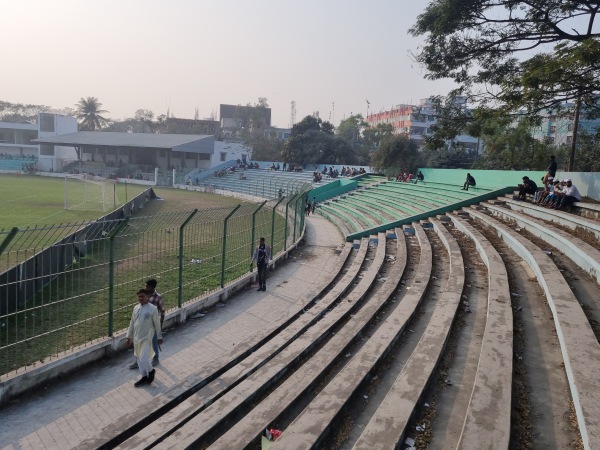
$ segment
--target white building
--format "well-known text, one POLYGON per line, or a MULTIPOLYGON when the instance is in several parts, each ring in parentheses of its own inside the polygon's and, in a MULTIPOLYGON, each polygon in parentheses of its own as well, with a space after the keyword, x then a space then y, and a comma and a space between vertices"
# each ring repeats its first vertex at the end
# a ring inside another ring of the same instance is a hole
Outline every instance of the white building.
POLYGON ((212 156, 210 168, 214 167, 225 162, 233 160, 251 161, 252 149, 240 143, 218 141, 214 141, 214 152, 212 156))
POLYGON ((38 113, 38 123, 22 123, 0 122, 0 153, 2 157, 0 161, 0 169, 9 170, 20 170, 24 161, 35 164, 37 170, 48 171, 60 171, 64 164, 77 158, 75 150, 71 147, 56 146, 47 144, 38 144, 31 141, 40 138, 45 138, 70 133, 77 131, 77 121, 73 117, 50 113, 38 113))

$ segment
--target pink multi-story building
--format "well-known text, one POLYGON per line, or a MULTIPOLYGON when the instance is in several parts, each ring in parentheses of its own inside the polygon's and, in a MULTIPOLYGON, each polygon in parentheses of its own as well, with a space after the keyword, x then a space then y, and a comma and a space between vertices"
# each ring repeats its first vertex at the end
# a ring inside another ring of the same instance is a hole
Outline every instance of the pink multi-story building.
MULTIPOLYGON (((437 122, 436 112, 432 99, 428 98, 420 100, 420 105, 398 104, 390 110, 369 114, 366 118, 366 122, 373 127, 381 123, 392 125, 395 134, 406 134, 412 139, 416 141, 420 148, 425 145, 424 136, 428 134, 431 126, 437 122)), ((474 151, 479 149, 480 144, 477 138, 466 135, 458 135, 453 141, 468 149, 474 151)))

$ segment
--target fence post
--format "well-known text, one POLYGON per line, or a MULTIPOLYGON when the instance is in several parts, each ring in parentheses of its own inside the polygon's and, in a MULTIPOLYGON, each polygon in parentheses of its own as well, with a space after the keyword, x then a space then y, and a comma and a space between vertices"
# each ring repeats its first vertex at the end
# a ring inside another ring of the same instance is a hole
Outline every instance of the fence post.
MULTIPOLYGON (((262 204, 259 205, 257 209, 253 212, 252 219, 252 232, 251 237, 250 252, 250 256, 252 259, 253 254, 253 250, 255 239, 255 221, 256 215, 261 208, 267 203, 266 199, 262 204)), ((252 264, 250 267, 250 272, 252 272, 252 264)))
MULTIPOLYGON (((304 229, 305 218, 305 214, 301 214, 300 223, 300 230, 304 229)), ((308 193, 306 193, 306 198, 308 201, 308 193)), ((313 213, 314 215, 314 212, 313 213)))
POLYGON ((275 224, 275 212, 277 207, 285 198, 286 197, 282 197, 274 206, 272 210, 272 217, 271 238, 271 254, 273 257, 274 248, 274 244, 275 224))
POLYGON ((2 243, 0 245, 0 254, 2 254, 6 249, 10 243, 14 238, 18 232, 19 231, 18 227, 13 227, 8 233, 6 237, 2 243))
POLYGON ((126 216, 123 221, 112 231, 109 237, 109 267, 108 265, 109 272, 108 276, 109 292, 109 300, 108 323, 108 335, 109 337, 113 335, 114 321, 114 266, 115 268, 114 259, 114 239, 127 224, 130 218, 126 216))
MULTIPOLYGON (((297 225, 298 207, 298 203, 301 199, 302 200, 303 196, 299 196, 297 200, 295 206, 294 222, 293 241, 291 242, 295 242, 296 240, 296 231, 297 225)), ((302 206, 302 201, 301 203, 302 206)))
POLYGON ((229 218, 242 206, 238 204, 227 216, 224 220, 223 240, 222 253, 221 279, 221 288, 224 288, 225 278, 225 260, 226 254, 227 232, 227 225, 229 218))
POLYGON ((294 194, 286 204, 285 215, 284 236, 284 251, 288 250, 287 249, 287 244, 288 238, 287 234, 288 226, 288 216, 289 204, 297 197, 294 194))
POLYGON ((198 211, 198 209, 194 209, 191 213, 181 225, 179 231, 179 261, 178 288, 178 307, 181 308, 182 307, 183 287, 183 268, 184 246, 184 228, 198 211))

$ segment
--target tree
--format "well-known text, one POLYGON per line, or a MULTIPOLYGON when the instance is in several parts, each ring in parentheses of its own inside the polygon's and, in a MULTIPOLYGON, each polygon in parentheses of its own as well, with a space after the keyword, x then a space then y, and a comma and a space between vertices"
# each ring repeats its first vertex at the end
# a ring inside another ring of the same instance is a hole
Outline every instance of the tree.
POLYGON ((138 121, 141 125, 141 133, 149 132, 153 132, 156 128, 157 123, 154 120, 154 114, 152 110, 146 109, 137 109, 134 115, 134 119, 138 121))
POLYGON ((367 125, 360 113, 356 115, 352 115, 346 119, 342 120, 337 128, 336 133, 337 136, 343 139, 353 148, 357 151, 363 147, 363 130, 367 125))
POLYGON ((547 108, 557 109, 569 102, 581 101, 588 107, 600 111, 598 102, 600 91, 600 34, 594 23, 600 7, 599 1, 531 0, 432 0, 410 31, 415 36, 426 35, 425 44, 414 57, 427 68, 429 79, 452 78, 459 86, 452 95, 464 95, 482 105, 498 106, 511 114, 523 108, 530 113, 537 113, 547 108), (548 46, 553 46, 553 51, 544 53, 548 46))
POLYGON ((290 137, 285 144, 282 154, 284 161, 291 163, 302 164, 311 163, 316 165, 321 164, 356 164, 358 160, 353 148, 343 139, 333 134, 333 126, 328 122, 312 116, 306 116, 303 120, 293 126, 291 132, 290 137))
POLYGON ((100 129, 108 123, 108 120, 100 115, 109 111, 101 110, 102 104, 94 97, 88 97, 86 98, 81 98, 79 102, 76 105, 76 112, 79 123, 82 130, 95 131, 100 129))
POLYGON ((600 128, 594 133, 582 133, 580 136, 580 156, 577 161, 575 168, 577 171, 588 172, 600 172, 600 128))
POLYGON ((254 160, 265 161, 276 161, 280 160, 282 151, 284 146, 284 141, 271 136, 263 136, 258 136, 252 140, 252 157, 254 160))
POLYGON ((398 172, 403 171, 414 172, 419 167, 421 159, 419 153, 418 145, 406 135, 393 135, 383 139, 379 146, 371 155, 371 166, 377 170, 386 173, 386 175, 397 175, 398 172))
POLYGON ((515 123, 514 121, 491 118, 481 123, 481 138, 484 144, 485 151, 473 166, 479 169, 520 170, 544 170, 548 165, 548 159, 550 155, 555 155, 559 163, 564 160, 566 149, 562 150, 548 143, 539 141, 533 137, 533 130, 539 125, 535 122, 525 117, 515 123))
POLYGON ((50 110, 48 106, 39 105, 12 103, 4 101, 0 101, 0 121, 13 122, 36 122, 38 117, 38 113, 42 112, 46 112, 50 110))

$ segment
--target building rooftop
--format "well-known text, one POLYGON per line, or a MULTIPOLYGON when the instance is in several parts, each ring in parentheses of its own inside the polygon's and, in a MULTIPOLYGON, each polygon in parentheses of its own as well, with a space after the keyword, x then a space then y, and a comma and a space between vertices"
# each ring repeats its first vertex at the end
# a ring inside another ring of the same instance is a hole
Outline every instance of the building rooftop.
POLYGON ((77 132, 32 140, 33 143, 50 144, 68 146, 96 146, 148 148, 161 149, 172 149, 177 151, 192 152, 211 153, 214 146, 214 136, 208 135, 166 134, 134 133, 110 132, 86 131, 77 132))

